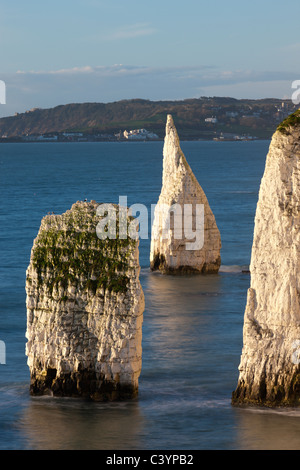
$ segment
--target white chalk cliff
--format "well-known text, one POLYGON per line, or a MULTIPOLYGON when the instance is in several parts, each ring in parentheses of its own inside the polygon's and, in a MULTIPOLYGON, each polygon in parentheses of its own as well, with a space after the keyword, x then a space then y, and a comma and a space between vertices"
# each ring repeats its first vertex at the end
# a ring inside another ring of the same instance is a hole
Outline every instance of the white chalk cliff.
POLYGON ((27 305, 27 338, 26 351, 31 380, 30 391, 32 395, 51 394, 58 396, 74 396, 87 397, 96 400, 110 400, 135 397, 138 391, 138 379, 141 371, 142 351, 141 345, 144 302, 144 296, 139 280, 139 263, 138 240, 126 239, 99 239, 96 233, 96 226, 102 218, 96 214, 98 204, 94 202, 77 202, 63 215, 48 215, 42 219, 39 232, 34 242, 26 279, 27 305))
POLYGON ((238 383, 232 399, 233 404, 253 404, 271 406, 300 405, 300 373, 298 352, 300 351, 300 176, 300 125, 299 112, 296 112, 284 121, 273 135, 266 161, 265 170, 261 182, 255 218, 255 225, 250 268, 251 280, 244 317, 242 357, 240 362, 238 383))
POLYGON ((214 217, 205 194, 192 171, 181 149, 178 135, 171 115, 168 115, 167 119, 163 153, 163 173, 161 193, 155 209, 152 228, 150 258, 150 264, 151 270, 159 270, 165 273, 211 273, 218 272, 221 261, 220 255, 221 243, 221 237, 214 217))

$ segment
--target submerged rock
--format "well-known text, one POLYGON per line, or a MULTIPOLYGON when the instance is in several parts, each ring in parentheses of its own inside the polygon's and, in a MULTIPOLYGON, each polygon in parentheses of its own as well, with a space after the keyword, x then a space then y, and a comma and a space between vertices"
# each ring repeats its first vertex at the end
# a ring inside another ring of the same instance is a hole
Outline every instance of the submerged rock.
POLYGON ((177 132, 171 115, 167 115, 166 132, 163 153, 163 173, 162 188, 158 203, 155 208, 151 240, 150 265, 151 270, 159 270, 165 273, 213 273, 218 272, 221 262, 220 254, 221 244, 220 234, 214 217, 205 194, 189 166, 181 149, 177 132))
POLYGON ((255 220, 255 225, 250 268, 251 280, 244 317, 243 338, 243 347, 239 370, 239 377, 237 387, 233 394, 232 404, 253 404, 269 406, 300 405, 300 371, 298 354, 300 350, 300 196, 300 120, 299 111, 282 122, 273 136, 267 157, 264 174, 261 182, 255 220))
POLYGON ((138 391, 138 380, 141 370, 142 351, 141 346, 144 303, 144 296, 139 280, 139 262, 138 239, 120 238, 118 232, 116 239, 99 239, 96 233, 96 227, 102 218, 95 213, 99 204, 78 202, 63 215, 49 215, 43 218, 38 235, 34 242, 26 278, 27 306, 27 339, 26 350, 31 379, 30 391, 32 395, 51 394, 58 396, 76 396, 89 397, 95 400, 111 400, 135 397, 138 391))

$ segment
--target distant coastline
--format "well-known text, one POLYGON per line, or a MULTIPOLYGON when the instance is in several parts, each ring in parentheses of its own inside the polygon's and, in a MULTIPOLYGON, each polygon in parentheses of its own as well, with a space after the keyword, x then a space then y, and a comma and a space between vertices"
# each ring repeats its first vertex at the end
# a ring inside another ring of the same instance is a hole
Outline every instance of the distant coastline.
MULTIPOLYGON (((107 143, 140 143, 159 142, 163 142, 163 139, 161 138, 150 140, 151 139, 135 141, 134 140, 130 141, 117 139, 97 139, 89 138, 82 140, 49 140, 45 139, 41 140, 26 140, 19 137, 14 138, 0 138, 0 144, 44 144, 49 143, 53 144, 66 143, 107 143)), ((270 140, 270 138, 266 137, 259 138, 250 136, 237 136, 237 138, 190 138, 180 139, 184 142, 252 142, 259 141, 270 140)))
POLYGON ((182 141, 226 141, 265 140, 270 139, 275 130, 282 121, 297 109, 291 100, 267 99, 253 100, 216 97, 202 97, 177 101, 153 101, 137 99, 120 101, 111 103, 83 103, 62 105, 47 109, 34 108, 23 113, 17 113, 13 116, 0 118, 0 143, 39 142, 92 142, 159 141, 163 140, 166 115, 172 114, 177 129, 182 141))

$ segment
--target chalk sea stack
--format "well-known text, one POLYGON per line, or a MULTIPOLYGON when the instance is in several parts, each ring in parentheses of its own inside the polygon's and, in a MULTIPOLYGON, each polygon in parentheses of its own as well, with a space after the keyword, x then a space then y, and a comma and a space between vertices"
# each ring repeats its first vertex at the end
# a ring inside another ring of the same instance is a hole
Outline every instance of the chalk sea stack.
MULTIPOLYGON (((70 210, 61 215, 47 215, 42 220, 40 229, 32 247, 30 262, 26 275, 27 309, 26 353, 31 377, 30 390, 31 395, 50 394, 56 396, 86 397, 95 400, 116 400, 136 397, 138 390, 138 380, 141 369, 142 351, 141 346, 144 303, 144 296, 139 280, 139 261, 138 240, 130 238, 101 239, 97 236, 96 228, 101 218, 96 212, 98 204, 92 201, 75 203, 70 210)), ((126 217, 131 220, 126 211, 126 217)))
POLYGON ((232 398, 232 404, 252 404, 272 407, 277 406, 300 406, 300 371, 298 354, 300 350, 300 174, 300 111, 298 110, 282 122, 273 135, 266 161, 265 169, 261 182, 255 218, 255 224, 250 268, 251 280, 244 317, 243 338, 243 346, 239 370, 238 384, 232 398))
POLYGON ((217 273, 221 263, 220 251, 221 247, 221 237, 214 217, 205 194, 192 171, 181 149, 178 135, 171 115, 168 115, 167 119, 163 153, 163 168, 162 187, 158 202, 155 208, 152 230, 150 256, 150 267, 152 271, 159 270, 164 273, 170 274, 187 273, 217 273), (190 230, 185 230, 189 224, 190 230), (192 238, 191 233, 193 233, 194 244, 192 238))

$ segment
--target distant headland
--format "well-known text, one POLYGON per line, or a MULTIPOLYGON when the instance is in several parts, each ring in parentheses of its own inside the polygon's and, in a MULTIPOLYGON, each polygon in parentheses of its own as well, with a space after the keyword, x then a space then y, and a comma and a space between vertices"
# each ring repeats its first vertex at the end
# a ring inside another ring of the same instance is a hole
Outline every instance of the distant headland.
POLYGON ((47 109, 34 108, 23 113, 17 113, 13 116, 0 118, 0 142, 66 142, 129 141, 163 140, 164 136, 166 116, 171 113, 176 126, 181 136, 181 140, 213 140, 222 141, 270 139, 280 122, 297 109, 291 100, 269 99, 252 100, 248 99, 236 99, 228 97, 202 97, 193 99, 187 99, 179 101, 154 101, 139 99, 125 100, 109 103, 78 103, 62 105, 47 109))

